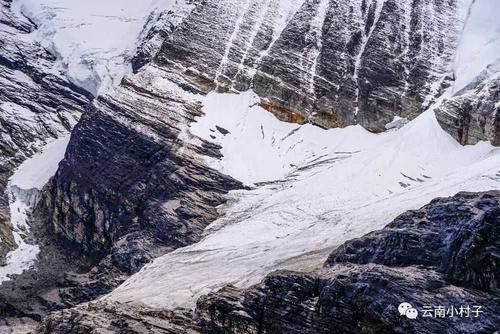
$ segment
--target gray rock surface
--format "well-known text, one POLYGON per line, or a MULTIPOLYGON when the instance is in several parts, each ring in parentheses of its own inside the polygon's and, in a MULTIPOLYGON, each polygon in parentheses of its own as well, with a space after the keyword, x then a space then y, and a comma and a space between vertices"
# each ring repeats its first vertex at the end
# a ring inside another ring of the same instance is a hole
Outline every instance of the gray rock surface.
POLYGON ((443 103, 436 111, 436 116, 442 127, 463 145, 471 144, 475 144, 481 141, 489 141, 496 146, 500 146, 500 79, 497 75, 495 78, 483 80, 482 75, 470 85, 443 103))
POLYGON ((131 309, 125 305, 100 302, 82 305, 67 312, 56 312, 49 316, 38 329, 38 333, 77 333, 85 327, 85 333, 99 333, 104 330, 115 333, 372 333, 492 333, 500 327, 500 295, 498 291, 498 262, 500 223, 500 191, 481 193, 462 193, 450 198, 437 199, 421 209, 404 213, 385 228, 348 242, 334 251, 323 269, 308 273, 278 272, 271 274, 260 284, 246 291, 230 286, 201 298, 194 313, 183 310, 165 312, 136 308, 131 309), (463 317, 424 317, 423 308, 442 306, 447 308, 467 306, 482 306, 479 316, 463 317), (400 315, 397 308, 401 302, 408 302, 420 312, 418 319, 412 320, 400 315), (485 267, 478 276, 477 268, 485 267), (155 322, 150 318, 156 313, 155 322))
POLYGON ((241 188, 243 184, 206 167, 199 154, 219 156, 218 148, 207 143, 192 147, 179 139, 182 126, 190 123, 201 111, 198 101, 163 91, 163 85, 155 85, 150 80, 157 80, 166 73, 158 67, 149 67, 138 74, 123 81, 122 85, 99 97, 81 118, 74 130, 64 158, 55 176, 47 186, 34 212, 33 223, 41 249, 37 267, 0 286, 0 293, 6 309, 40 319, 47 311, 70 307, 83 302, 93 300, 109 292, 153 258, 196 242, 201 238, 204 228, 218 216, 217 207, 225 201, 225 195, 229 190, 241 188))
POLYGON ((498 289, 498 281, 500 274, 498 261, 500 224, 500 192, 479 193, 461 193, 452 198, 435 200, 420 210, 406 212, 384 229, 346 243, 332 253, 323 270, 308 274, 280 272, 271 275, 261 284, 244 292, 230 286, 199 300, 197 309, 202 333, 445 333, 491 333, 500 328, 500 295, 498 289), (423 308, 437 306, 480 305, 483 311, 477 318, 453 317, 423 317, 423 308), (414 320, 399 315, 397 308, 401 302, 407 302, 420 311, 420 317, 414 320))
MULTIPOLYGON (((327 333, 331 332, 376 333, 487 332, 498 328, 498 193, 462 194, 450 200, 437 200, 424 209, 403 215, 386 229, 348 243, 333 253, 323 270, 307 274, 281 272, 270 276, 260 285, 246 291, 230 287, 201 299, 196 312, 135 309, 102 303, 75 305, 95 299, 112 290, 154 257, 199 241, 204 228, 218 216, 217 206, 224 202, 227 191, 243 187, 240 183, 207 167, 199 156, 220 156, 219 148, 206 142, 197 147, 187 141, 185 129, 202 111, 193 93, 204 94, 210 91, 243 91, 251 88, 262 97, 262 106, 283 120, 300 123, 311 122, 326 128, 360 124, 371 131, 383 131, 396 115, 409 120, 421 113, 450 83, 449 70, 470 0, 357 0, 347 1, 325 0, 206 0, 191 2, 190 13, 166 12, 151 16, 133 64, 135 74, 123 79, 121 85, 98 97, 80 119, 59 170, 42 195, 32 219, 42 249, 37 267, 0 286, 0 316, 42 320, 49 311, 56 311, 41 324, 39 333, 254 333, 327 333), (407 298, 418 307, 438 302, 446 305, 477 304, 494 311, 477 320, 427 319, 415 324, 398 316, 395 306, 407 298), (173 81, 181 88, 170 90, 166 81, 173 81)), ((13 168, 37 149, 28 145, 34 140, 43 141, 69 129, 68 117, 78 118, 88 100, 85 94, 52 72, 55 58, 23 36, 36 27, 27 19, 17 18, 9 9, 10 1, 2 0, 0 18, 0 76, 0 99, 30 109, 36 116, 36 127, 30 128, 17 115, 2 109, 0 131, 10 134, 13 141, 2 141, 1 153, 10 158, 1 182, 5 183, 13 168)), ((441 125, 465 145, 486 137, 498 146, 496 111, 491 108, 497 87, 489 83, 468 91, 470 99, 484 97, 471 113, 483 116, 457 124, 437 112, 441 125)), ((8 219, 6 198, 0 198, 0 218, 8 219)), ((452 99, 447 107, 455 114, 452 99)))
POLYGON ((27 158, 38 152, 48 139, 57 138, 63 134, 67 134, 89 102, 88 94, 64 79, 62 75, 58 75, 55 65, 55 58, 40 45, 29 35, 36 27, 30 20, 15 13, 11 9, 11 0, 1 0, 0 6, 0 162, 0 266, 6 253, 16 246, 12 237, 7 194, 5 192, 8 180, 14 168, 27 158))
POLYGON ((174 32, 169 34, 155 58, 155 62, 171 69, 205 91, 216 89, 242 91, 252 88, 265 100, 262 105, 283 120, 295 122, 312 122, 325 127, 339 127, 359 123, 371 131, 384 131, 386 125, 396 116, 412 119, 422 112, 435 95, 441 91, 440 82, 445 82, 465 19, 470 1, 463 0, 443 1, 380 1, 337 1, 333 0, 299 1, 257 0, 202 1, 174 32))

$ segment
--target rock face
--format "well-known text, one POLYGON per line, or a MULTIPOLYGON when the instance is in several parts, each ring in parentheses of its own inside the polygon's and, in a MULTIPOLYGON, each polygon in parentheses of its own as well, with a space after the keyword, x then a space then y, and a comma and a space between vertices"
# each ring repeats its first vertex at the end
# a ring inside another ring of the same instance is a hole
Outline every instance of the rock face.
POLYGON ((412 119, 422 112, 424 108, 443 87, 466 16, 470 0, 445 1, 413 1, 373 0, 345 1, 325 0, 307 1, 251 0, 202 1, 165 41, 155 59, 156 63, 167 66, 177 73, 195 83, 206 91, 214 89, 243 91, 251 88, 267 101, 262 104, 283 120, 297 122, 312 122, 325 127, 335 127, 358 124, 374 131, 382 131, 395 116, 412 119))
POLYGON ((498 269, 500 198, 499 191, 479 194, 462 193, 448 199, 437 199, 420 210, 407 212, 383 229, 346 243, 331 254, 323 270, 309 274, 279 272, 269 276, 262 284, 246 291, 230 287, 201 299, 198 303, 197 311, 203 333, 435 333, 483 333, 496 331, 500 325, 500 297, 498 289, 499 273, 498 269), (482 306, 483 313, 476 318, 447 318, 423 317, 423 309, 437 305, 458 307, 465 304, 482 306), (408 302, 420 312, 418 319, 412 320, 400 316, 397 309, 400 302, 408 302))
MULTIPOLYGON (((260 285, 245 291, 230 286, 199 300, 196 312, 161 312, 100 303, 74 306, 106 294, 154 257, 199 241, 206 226, 219 215, 217 209, 228 191, 241 188, 242 184, 206 166, 201 156, 220 157, 219 147, 194 137, 186 129, 201 113, 200 96, 210 91, 244 91, 252 88, 262 99, 261 105, 283 120, 300 123, 310 122, 328 128, 359 124, 377 133, 397 117, 412 119, 421 113, 449 84, 452 59, 471 0, 351 0, 289 0, 195 0, 151 18, 149 29, 132 62, 135 74, 123 79, 120 85, 95 98, 75 128, 64 160, 40 199, 33 218, 41 247, 38 267, 0 286, 0 315, 41 319, 49 311, 71 308, 68 312, 54 312, 40 326, 39 333, 181 333, 251 333, 406 332, 415 333, 492 331, 499 327, 498 264, 498 193, 461 194, 452 199, 435 201, 422 210, 405 214, 382 231, 344 245, 333 253, 323 270, 305 274, 282 272, 270 276, 260 285), (426 305, 480 305, 489 311, 477 319, 424 319, 418 323, 399 316, 396 305, 405 300, 420 308, 426 305)), ((45 140, 69 129, 88 101, 84 94, 53 73, 54 58, 30 40, 27 33, 35 27, 27 20, 15 18, 8 1, 2 1, 0 24, 6 26, 0 41, 0 71, 2 108, 0 130, 12 136, 1 144, 9 158, 3 183, 14 166, 37 149, 26 144, 36 139, 45 140), (35 115, 37 126, 17 129, 26 110, 35 115)), ((445 120, 438 111, 443 126, 465 145, 482 135, 496 143, 493 127, 480 119, 466 122, 468 128, 445 120)), ((490 120, 494 118, 490 100, 495 101, 494 90, 478 90, 489 99, 485 107, 474 106, 490 120)))
POLYGON ((122 333, 126 328, 131 333, 388 333, 491 333, 500 327, 500 295, 498 291, 498 267, 500 203, 500 191, 481 193, 461 193, 451 198, 437 199, 421 209, 404 213, 384 229, 346 243, 332 253, 323 269, 311 273, 277 272, 268 276, 261 284, 244 291, 231 286, 201 298, 194 313, 181 310, 159 313, 155 311, 111 303, 99 302, 50 315, 38 329, 38 333, 77 333, 80 329, 92 334, 106 329, 111 333, 122 333), (425 310, 437 307, 481 306, 480 313, 449 318, 449 313, 443 317, 425 316, 425 310), (413 320, 399 314, 398 307, 401 302, 408 302, 419 311, 418 318, 413 320), (451 261, 441 261, 440 256, 451 261))
POLYGON ((218 148, 205 142, 198 146, 190 146, 179 139, 183 125, 192 121, 201 111, 195 95, 176 96, 161 80, 164 70, 154 67, 149 67, 136 76, 124 80, 122 85, 95 100, 74 129, 64 160, 60 163, 58 171, 47 187, 35 211, 34 219, 41 248, 38 265, 33 272, 28 272, 15 279, 17 283, 5 284, 1 290, 7 298, 5 302, 12 309, 22 309, 29 314, 39 316, 44 312, 92 300, 110 291, 154 257, 196 242, 201 238, 204 228, 218 216, 216 207, 225 201, 225 195, 229 190, 243 187, 240 183, 205 166, 198 154, 219 156, 218 148), (26 309, 25 302, 38 295, 35 302, 26 309), (35 282, 30 281, 34 274, 38 277, 35 282))
POLYGON ((55 58, 34 41, 30 33, 36 28, 32 22, 11 10, 11 1, 3 0, 0 4, 0 131, 2 139, 0 145, 0 266, 6 253, 15 247, 9 225, 10 220, 7 195, 5 191, 12 170, 28 157, 39 151, 49 138, 57 138, 61 135, 69 132, 89 102, 87 94, 77 87, 67 82, 55 69, 55 58))
POLYGON ((451 134, 458 141, 464 145, 471 144, 475 144, 480 141, 489 141, 496 146, 500 146, 500 77, 493 78, 488 80, 482 80, 482 75, 477 80, 457 94, 443 103, 441 107, 436 110, 437 118, 444 130, 451 134))
POLYGON ((462 193, 451 199, 436 199, 421 210, 404 213, 383 230, 371 233, 362 238, 348 242, 332 253, 327 262, 328 266, 346 262, 360 264, 374 263, 392 267, 422 266, 431 267, 443 275, 446 280, 458 286, 499 293, 499 284, 498 257, 496 253, 500 247, 499 228, 500 213, 498 191, 481 195, 462 193))

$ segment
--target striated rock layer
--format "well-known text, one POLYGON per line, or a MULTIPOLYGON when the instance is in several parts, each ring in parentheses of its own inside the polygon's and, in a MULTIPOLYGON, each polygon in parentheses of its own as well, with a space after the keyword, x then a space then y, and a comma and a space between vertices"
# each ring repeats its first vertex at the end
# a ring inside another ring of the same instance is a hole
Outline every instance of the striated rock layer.
POLYGON ((250 88, 268 101, 262 105, 283 120, 302 123, 308 121, 328 128, 359 124, 372 131, 384 131, 386 125, 396 116, 411 119, 417 116, 447 84, 446 76, 450 74, 454 55, 471 0, 432 1, 357 0, 353 1, 319 0, 314 1, 252 0, 202 1, 165 40, 154 61, 169 68, 205 91, 216 89, 244 91, 250 88))
POLYGON ((220 156, 218 149, 213 144, 203 143, 199 146, 190 146, 178 138, 188 123, 201 112, 197 95, 176 94, 176 88, 165 84, 164 71, 156 67, 149 67, 136 76, 124 80, 122 85, 97 98, 75 127, 64 158, 56 174, 47 187, 35 211, 34 220, 41 250, 37 267, 0 287, 0 295, 4 296, 6 309, 39 319, 48 310, 70 307, 82 302, 92 300, 110 291, 155 257, 196 242, 201 238, 204 228, 218 216, 217 207, 225 201, 225 194, 230 190, 242 187, 241 183, 205 166, 198 154, 220 156))
POLYGON ((500 146, 500 77, 496 76, 495 78, 488 80, 482 81, 481 77, 463 90, 443 103, 441 107, 436 110, 436 114, 437 118, 444 130, 451 134, 457 141, 464 145, 471 144, 475 144, 481 141, 489 141, 496 146, 500 146))

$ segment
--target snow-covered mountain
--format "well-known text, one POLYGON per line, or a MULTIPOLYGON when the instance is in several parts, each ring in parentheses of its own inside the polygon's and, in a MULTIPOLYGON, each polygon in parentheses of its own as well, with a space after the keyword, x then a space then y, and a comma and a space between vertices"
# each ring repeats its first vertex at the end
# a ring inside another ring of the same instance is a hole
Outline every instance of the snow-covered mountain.
MULTIPOLYGON (((126 328, 137 333, 219 333, 221 328, 235 333, 265 325, 254 313, 254 303, 236 302, 255 294, 253 287, 277 269, 312 273, 310 278, 335 292, 335 280, 345 280, 346 286, 358 286, 355 277, 363 277, 361 285, 384 273, 399 280, 411 273, 402 290, 415 295, 436 296, 429 285, 420 282, 427 269, 450 302, 470 295, 494 308, 498 297, 498 274, 467 280, 455 272, 453 278, 432 263, 391 263, 392 269, 345 267, 322 271, 318 270, 353 239, 384 227, 405 211, 418 209, 438 197, 452 196, 461 191, 476 192, 500 189, 500 109, 496 53, 498 46, 494 0, 348 0, 174 0, 86 2, 50 0, 2 1, 0 55, 0 92, 2 124, 15 124, 28 139, 32 127, 46 129, 36 137, 36 148, 18 145, 10 151, 17 160, 9 165, 10 210, 15 231, 9 235, 19 246, 21 262, 10 261, 17 255, 4 246, 11 265, 0 269, 0 315, 45 319, 38 333, 106 332, 119 333, 126 328), (207 311, 228 305, 236 325, 227 329, 223 320, 207 311), (22 236, 23 230, 32 230, 38 245, 22 236), (27 54, 27 68, 22 61, 2 61, 27 54), (26 119, 27 112, 37 112, 37 118, 26 119), (48 311, 67 310, 46 317, 48 311), (466 289, 479 288, 477 295, 466 289)), ((480 237, 485 268, 494 268, 496 243, 482 236, 499 233, 490 223, 498 216, 498 191, 435 201, 423 210, 406 213, 417 226, 423 216, 432 227, 414 235, 440 235, 440 241, 425 239, 427 247, 463 241, 460 234, 449 235, 434 214, 446 216, 457 231, 468 230, 470 238, 480 237), (487 234, 477 224, 491 228, 487 234)), ((256 295, 272 295, 283 282, 283 295, 294 294, 293 286, 310 287, 301 278, 285 275, 256 295)), ((392 306, 384 304, 351 324, 384 314, 384 325, 393 326, 395 320, 385 315, 392 306)), ((492 314, 482 323, 467 324, 473 330, 494 328, 500 320, 492 314)), ((268 310, 282 312, 290 303, 275 297, 268 310)), ((394 238, 395 253, 403 252, 405 236, 394 238)), ((298 296, 296 307, 314 309, 310 301, 298 296)), ((376 293, 368 293, 365 303, 382 304, 376 293)), ((425 326, 416 322, 403 328, 418 332, 425 326)), ((442 322, 424 325, 436 331, 447 327, 442 322)), ((300 333, 301 327, 284 325, 292 333, 300 333)), ((460 253, 469 246, 459 244, 452 251, 460 253)), ((377 247, 365 242, 360 252, 377 247)), ((347 314, 355 307, 346 302, 347 314)), ((413 226, 400 228, 413 233, 413 226)))

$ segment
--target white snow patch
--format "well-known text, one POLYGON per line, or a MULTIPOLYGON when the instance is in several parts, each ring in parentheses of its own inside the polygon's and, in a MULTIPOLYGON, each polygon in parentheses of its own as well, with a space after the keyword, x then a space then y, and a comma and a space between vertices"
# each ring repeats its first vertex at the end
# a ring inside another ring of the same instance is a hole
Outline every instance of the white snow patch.
POLYGON ((290 21, 300 8, 303 4, 305 0, 279 0, 276 9, 273 13, 274 18, 275 18, 273 26, 272 39, 267 49, 263 50, 259 56, 256 62, 257 67, 261 63, 262 59, 268 55, 271 49, 275 44, 279 38, 290 21))
POLYGON ((26 190, 35 189, 41 190, 43 187, 55 173, 57 170, 59 162, 64 158, 65 151, 70 139, 70 135, 68 134, 57 139, 51 141, 43 148, 41 152, 28 159, 22 163, 10 179, 10 184, 26 190))
POLYGON ((28 121, 35 122, 36 114, 31 111, 31 110, 27 108, 12 102, 1 102, 0 105, 0 109, 6 118, 14 118, 19 119, 19 118, 25 121, 28 121))
POLYGON ((28 213, 33 209, 12 191, 9 195, 11 222, 13 226, 13 233, 15 242, 18 247, 7 254, 5 266, 0 267, 0 283, 9 279, 9 275, 20 274, 31 266, 36 259, 39 252, 39 247, 26 242, 30 228, 27 223, 28 219, 28 213))
POLYGON ((454 69, 455 74, 454 93, 459 91, 465 87, 484 71, 490 68, 498 72, 500 67, 500 21, 497 16, 500 11, 500 1, 496 0, 476 0, 471 9, 457 52, 454 69))
POLYGON ((203 138, 222 145, 223 160, 207 160, 214 167, 249 184, 266 181, 281 181, 258 186, 252 191, 234 191, 229 202, 219 209, 225 214, 207 228, 205 237, 201 242, 160 257, 145 267, 104 299, 122 302, 144 304, 154 307, 174 308, 178 306, 193 307, 198 297, 228 284, 244 287, 257 283, 268 273, 279 268, 298 270, 321 265, 332 248, 348 240, 384 226, 399 214, 407 210, 419 208, 435 197, 449 196, 461 191, 480 191, 500 188, 500 150, 485 142, 472 146, 462 147, 438 125, 432 108, 399 130, 376 135, 356 126, 340 129, 325 130, 309 125, 300 126, 279 121, 256 104, 257 98, 251 93, 236 95, 210 93, 206 98, 204 110, 206 114, 192 125, 191 132, 203 138), (214 127, 222 127, 230 132, 224 135, 214 127))
POLYGON ((219 85, 219 79, 223 74, 226 67, 229 61, 229 55, 231 50, 233 46, 236 41, 238 34, 244 22, 245 15, 249 11, 251 4, 252 0, 244 0, 245 2, 243 6, 244 10, 239 11, 239 15, 235 23, 235 26, 227 44, 225 51, 220 63, 216 72, 215 78, 215 82, 219 85))
POLYGON ((323 30, 330 0, 320 0, 317 10, 316 14, 313 18, 311 25, 311 30, 308 34, 315 42, 315 48, 312 49, 308 56, 312 59, 312 65, 310 71, 309 93, 314 93, 314 84, 317 73, 317 68, 320 56, 322 51, 323 45, 323 30))

